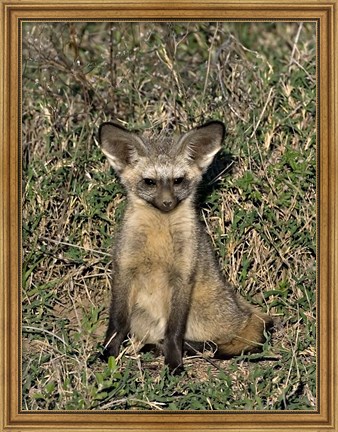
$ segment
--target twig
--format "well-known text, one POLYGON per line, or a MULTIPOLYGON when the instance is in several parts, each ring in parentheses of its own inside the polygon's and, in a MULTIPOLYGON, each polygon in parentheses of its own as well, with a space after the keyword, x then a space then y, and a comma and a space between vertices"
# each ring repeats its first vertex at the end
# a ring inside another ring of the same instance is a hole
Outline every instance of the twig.
POLYGON ((216 23, 216 28, 212 39, 211 44, 208 51, 209 51, 208 59, 207 68, 204 85, 202 96, 202 100, 203 98, 204 100, 207 87, 210 70, 211 60, 213 46, 215 41, 218 30, 219 23, 216 23))
POLYGON ((217 182, 222 175, 229 170, 234 163, 234 160, 233 160, 218 174, 209 182, 208 181, 208 186, 213 184, 217 182))
POLYGON ((271 87, 266 101, 262 111, 258 120, 251 135, 250 134, 250 138, 253 138, 257 130, 264 115, 266 109, 271 99, 272 94, 274 89, 275 88, 271 87))
POLYGON ((302 21, 299 25, 298 29, 293 46, 292 52, 290 57, 289 66, 289 68, 294 61, 294 56, 297 49, 297 46, 301 32, 303 25, 302 21))
POLYGON ((147 406, 149 406, 158 410, 162 410, 161 406, 165 406, 166 404, 167 403, 155 402, 151 402, 138 399, 134 398, 121 398, 123 399, 114 400, 100 407, 102 409, 107 409, 112 407, 113 406, 127 403, 129 402, 139 404, 143 404, 147 406))
POLYGON ((59 245, 59 244, 67 246, 69 246, 84 250, 87 252, 91 252, 107 256, 111 256, 112 255, 98 250, 86 248, 78 245, 65 242, 61 241, 54 240, 43 236, 40 236, 40 239, 53 243, 59 245))
POLYGON ((104 346, 104 349, 108 349, 107 348, 111 342, 115 337, 117 333, 118 332, 114 332, 114 333, 107 342, 104 346))
POLYGON ((206 361, 214 367, 219 371, 223 371, 223 369, 221 368, 213 362, 210 358, 204 357, 202 353, 196 349, 191 345, 187 342, 184 343, 190 348, 188 349, 190 349, 196 353, 194 354, 197 354, 199 358, 201 358, 206 361))
POLYGON ((158 50, 156 50, 156 54, 161 61, 165 64, 172 73, 178 89, 178 93, 180 97, 184 96, 184 93, 180 83, 179 80, 177 72, 174 67, 173 63, 170 58, 165 48, 163 47, 160 54, 158 50))
POLYGON ((48 334, 54 337, 59 340, 67 347, 68 347, 68 345, 62 338, 51 332, 45 329, 29 326, 23 326, 22 329, 24 331, 30 331, 28 330, 36 331, 48 334))

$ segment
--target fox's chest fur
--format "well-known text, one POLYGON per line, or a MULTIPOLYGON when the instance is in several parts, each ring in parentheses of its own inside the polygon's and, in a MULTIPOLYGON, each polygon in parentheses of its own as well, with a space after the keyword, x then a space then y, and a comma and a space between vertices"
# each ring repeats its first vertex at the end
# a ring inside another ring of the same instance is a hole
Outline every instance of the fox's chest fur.
POLYGON ((121 273, 130 275, 130 281, 131 291, 129 297, 129 305, 131 316, 131 332, 144 342, 153 343, 163 339, 166 325, 169 314, 173 287, 179 278, 182 282, 182 290, 187 282, 184 279, 185 275, 190 275, 195 264, 195 259, 197 248, 196 240, 194 236, 196 220, 190 208, 191 204, 187 201, 170 213, 163 213, 137 200, 128 207, 125 217, 122 234, 123 242, 119 247, 119 258, 118 262, 121 273))

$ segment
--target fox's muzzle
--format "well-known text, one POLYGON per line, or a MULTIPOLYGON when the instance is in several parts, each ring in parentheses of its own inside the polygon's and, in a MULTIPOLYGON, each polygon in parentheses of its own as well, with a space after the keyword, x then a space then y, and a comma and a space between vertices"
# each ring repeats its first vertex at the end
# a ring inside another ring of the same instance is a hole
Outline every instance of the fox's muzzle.
POLYGON ((164 184, 162 185, 158 185, 158 190, 155 199, 154 203, 157 208, 162 211, 167 212, 171 211, 172 210, 176 207, 178 201, 173 192, 172 187, 169 186, 171 185, 164 184))

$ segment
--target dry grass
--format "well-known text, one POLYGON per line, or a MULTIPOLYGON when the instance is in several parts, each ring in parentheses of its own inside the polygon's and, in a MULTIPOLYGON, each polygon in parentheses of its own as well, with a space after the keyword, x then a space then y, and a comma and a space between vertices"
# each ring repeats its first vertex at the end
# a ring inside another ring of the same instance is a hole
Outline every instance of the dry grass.
POLYGON ((316 316, 316 221, 315 217, 316 179, 315 90, 316 74, 315 25, 311 23, 120 23, 25 23, 23 30, 23 144, 24 166, 23 227, 23 408, 28 410, 39 409, 314 409, 316 405, 316 363, 315 340, 316 316), (218 361, 198 355, 185 358, 186 373, 183 378, 169 377, 159 353, 138 353, 131 341, 117 361, 106 365, 87 362, 103 340, 109 299, 109 254, 116 225, 120 221, 124 206, 124 192, 95 143, 98 126, 113 117, 132 129, 149 130, 154 133, 163 129, 184 131, 211 118, 223 120, 228 128, 223 153, 209 173, 201 190, 201 213, 225 274, 245 298, 268 311, 278 321, 272 340, 259 356, 244 356, 228 361, 218 361), (213 181, 224 167, 224 172, 217 181, 213 181))

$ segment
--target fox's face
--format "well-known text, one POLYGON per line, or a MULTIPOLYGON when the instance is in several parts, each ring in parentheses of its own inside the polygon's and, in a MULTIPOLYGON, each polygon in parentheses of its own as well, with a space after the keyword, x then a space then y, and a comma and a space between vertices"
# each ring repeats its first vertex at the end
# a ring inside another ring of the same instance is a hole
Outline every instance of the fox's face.
POLYGON ((99 140, 102 150, 117 173, 128 192, 138 197, 164 212, 168 212, 174 209, 181 202, 194 194, 196 187, 202 176, 212 161, 213 157, 220 149, 224 134, 224 126, 221 122, 215 121, 195 129, 183 135, 176 140, 162 137, 154 138, 140 137, 115 124, 109 123, 102 124, 99 131, 99 140))

